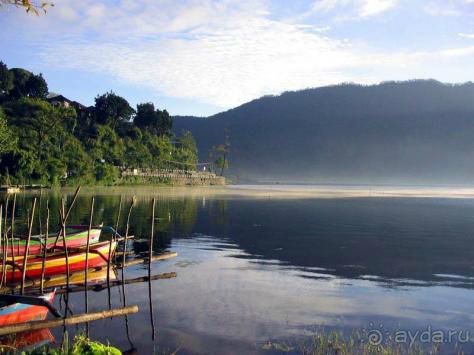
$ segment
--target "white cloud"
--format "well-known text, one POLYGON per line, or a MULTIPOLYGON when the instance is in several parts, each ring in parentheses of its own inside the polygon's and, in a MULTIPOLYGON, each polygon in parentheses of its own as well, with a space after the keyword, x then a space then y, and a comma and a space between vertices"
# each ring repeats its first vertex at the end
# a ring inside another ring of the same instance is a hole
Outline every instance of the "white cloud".
POLYGON ((372 16, 389 10, 395 7, 398 1, 395 0, 363 0, 360 5, 359 14, 363 17, 372 16))
MULTIPOLYGON (((435 77, 445 63, 473 54, 473 47, 416 52, 410 51, 378 50, 358 41, 331 38, 327 28, 273 20, 269 15, 265 0, 256 1, 246 0, 190 0, 177 2, 170 0, 124 0, 112 3, 84 0, 80 3, 57 0, 57 11, 29 22, 28 35, 37 34, 38 51, 45 64, 53 67, 78 69, 82 71, 105 74, 122 82, 147 87, 153 91, 166 96, 192 99, 222 107, 229 108, 266 94, 275 94, 285 91, 350 81, 368 83, 391 79, 406 79, 416 77, 435 77)), ((392 9, 398 2, 390 0, 323 0, 318 3, 321 11, 332 11, 333 6, 354 6, 359 16, 371 16, 392 9)), ((445 65, 453 71, 460 67, 445 65)))
POLYGON ((325 13, 336 10, 345 10, 352 18, 353 16, 361 18, 373 16, 380 14, 394 8, 398 4, 398 0, 316 0, 313 4, 310 10, 306 15, 325 13))
POLYGON ((344 68, 358 66, 359 60, 344 42, 330 39, 314 31, 308 31, 297 26, 271 21, 263 17, 257 17, 253 19, 246 19, 242 26, 193 30, 191 38, 166 38, 150 40, 145 43, 64 43, 60 45, 51 44, 43 53, 43 57, 49 65, 70 67, 110 74, 128 82, 145 85, 169 96, 193 98, 222 107, 230 107, 260 96, 266 94, 330 83, 350 80, 350 76, 343 72, 344 68))
POLYGON ((474 0, 431 0, 425 7, 425 12, 432 16, 457 16, 474 15, 474 0))
POLYGON ((446 57, 455 57, 453 58, 460 57, 469 56, 473 54, 474 54, 474 46, 470 46, 470 47, 457 48, 453 48, 439 51, 439 54, 446 57))
POLYGON ((425 10, 429 15, 434 16, 458 16, 462 15, 462 11, 458 8, 449 3, 442 3, 432 2, 425 6, 425 10))
MULTIPOLYGON (((470 39, 474 39, 474 33, 459 33, 458 36, 464 38, 470 39)), ((473 1, 474 3, 474 0, 470 0, 473 1)))
POLYGON ((312 12, 325 12, 334 10, 336 7, 345 6, 351 3, 353 1, 351 0, 316 0, 313 5, 311 9, 312 12))

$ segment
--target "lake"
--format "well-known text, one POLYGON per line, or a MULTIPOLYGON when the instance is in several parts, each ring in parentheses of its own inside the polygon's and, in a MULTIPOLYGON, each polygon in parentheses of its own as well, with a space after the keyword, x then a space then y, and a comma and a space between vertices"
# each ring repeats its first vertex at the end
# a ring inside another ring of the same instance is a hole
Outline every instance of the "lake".
MULTIPOLYGON (((87 223, 91 196, 96 196, 94 222, 114 225, 121 195, 124 199, 119 233, 124 233, 126 211, 133 195, 137 196, 137 203, 131 214, 130 233, 136 237, 128 245, 133 257, 147 252, 151 221, 151 198, 156 197, 155 252, 176 251, 178 257, 152 264, 152 274, 175 272, 177 277, 153 281, 151 285, 151 315, 148 283, 129 284, 124 288, 127 305, 138 304, 139 314, 89 323, 90 338, 110 343, 122 350, 136 349, 140 354, 177 352, 181 354, 216 354, 273 353, 265 348, 267 342, 298 344, 316 332, 337 330, 346 334, 377 331, 388 337, 399 331, 414 332, 433 331, 474 333, 474 198, 468 192, 456 190, 456 198, 448 198, 450 192, 423 191, 407 195, 406 189, 376 189, 344 187, 337 194, 334 187, 323 187, 316 193, 305 187, 279 187, 253 186, 209 189, 175 188, 107 188, 83 189, 71 214, 69 223, 87 223)), ((60 196, 72 196, 73 190, 41 192, 42 218, 47 199, 52 213, 52 225, 56 222, 60 196)), ((107 290, 87 293, 89 311, 108 309, 109 299, 107 290)), ((18 220, 24 223, 34 195, 40 197, 36 191, 18 194, 18 220)), ((69 302, 70 312, 76 314, 84 312, 84 293, 70 294, 69 302)), ((124 303, 121 286, 110 289, 110 304, 119 308, 124 303)), ((147 266, 139 265, 124 269, 128 279, 147 275, 147 266)), ((69 336, 84 331, 85 326, 68 327, 69 336)), ((462 347, 468 352, 474 349, 471 341, 461 339, 462 347)), ((53 336, 61 343, 63 329, 54 329, 53 336)), ((57 296, 56 305, 63 310, 64 300, 57 296)))

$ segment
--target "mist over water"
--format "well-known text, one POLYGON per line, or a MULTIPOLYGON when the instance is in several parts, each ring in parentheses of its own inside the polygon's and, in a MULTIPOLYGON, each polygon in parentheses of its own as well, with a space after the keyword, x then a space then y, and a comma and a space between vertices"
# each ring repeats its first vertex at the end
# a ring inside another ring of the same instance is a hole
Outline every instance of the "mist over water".
MULTIPOLYGON (((124 207, 135 194, 138 201, 131 218, 131 232, 136 238, 129 248, 136 256, 146 252, 150 232, 151 198, 158 198, 154 244, 155 251, 173 250, 179 254, 177 258, 153 264, 152 273, 177 272, 177 278, 152 281, 152 298, 156 335, 153 341, 149 310, 148 287, 147 283, 127 285, 125 291, 127 305, 138 304, 141 312, 128 317, 128 337, 125 319, 103 320, 89 324, 92 339, 109 340, 123 350, 135 347, 141 353, 179 350, 185 354, 217 353, 221 354, 266 353, 262 348, 266 341, 296 341, 319 329, 334 329, 350 332, 382 324, 385 329, 424 329, 429 326, 438 329, 472 330, 474 266, 473 260, 474 202, 470 190, 459 189, 459 198, 447 198, 454 190, 365 187, 277 186, 246 186, 242 187, 194 189, 180 188, 107 188, 82 190, 71 216, 71 223, 84 223, 88 217, 90 197, 96 196, 95 223, 114 224, 120 196, 124 196, 124 207)), ((108 307, 107 290, 89 293, 89 311, 101 310, 108 307)), ((83 294, 71 294, 70 306, 72 313, 81 313, 84 308, 83 294)), ((133 266, 125 270, 126 279, 147 275, 146 266, 133 266)), ((62 192, 42 192, 42 207, 48 198, 53 212, 62 192)), ((123 304, 121 287, 111 288, 111 304, 116 308, 123 304)), ((28 209, 33 193, 18 195, 19 211, 28 209)), ((81 331, 84 327, 69 327, 70 335, 81 331)), ((61 339, 62 329, 54 330, 57 341, 61 339)), ((58 306, 64 303, 58 298, 58 306)))

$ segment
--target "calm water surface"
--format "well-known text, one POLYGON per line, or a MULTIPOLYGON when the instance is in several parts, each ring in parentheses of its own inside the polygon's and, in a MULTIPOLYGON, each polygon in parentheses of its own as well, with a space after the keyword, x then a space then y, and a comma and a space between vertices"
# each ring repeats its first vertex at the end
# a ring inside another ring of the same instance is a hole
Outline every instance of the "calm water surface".
MULTIPOLYGON (((152 274, 176 272, 178 277, 152 282, 152 302, 155 332, 153 341, 148 283, 132 284, 125 287, 126 304, 139 304, 140 313, 128 317, 104 320, 89 324, 92 338, 109 342, 123 350, 136 349, 141 354, 170 352, 178 349, 181 354, 224 354, 267 353, 261 348, 266 341, 295 342, 321 329, 334 329, 346 332, 376 328, 388 332, 401 329, 416 330, 432 329, 474 331, 474 199, 376 197, 360 198, 256 198, 251 195, 218 195, 194 193, 161 193, 159 189, 143 189, 100 189, 83 191, 71 216, 71 223, 87 222, 91 195, 96 195, 95 223, 114 224, 121 194, 127 206, 134 193, 139 197, 131 217, 131 232, 137 239, 128 245, 136 256, 146 251, 150 230, 152 196, 158 198, 154 244, 155 251, 169 250, 178 252, 177 258, 153 264, 152 274)), ((90 311, 108 308, 108 295, 106 291, 88 293, 90 311)), ((82 313, 84 309, 84 293, 70 294, 69 306, 72 313, 82 313)), ((51 210, 56 212, 61 192, 42 192, 42 209, 49 198, 51 210)), ((26 219, 26 210, 30 208, 32 192, 18 196, 20 219, 26 219)), ((125 269, 125 278, 147 276, 146 266, 136 266, 125 269)), ((121 287, 111 288, 111 305, 119 308, 124 302, 121 287)), ((67 328, 70 334, 84 330, 84 326, 67 328)), ((62 329, 53 331, 57 341, 61 341, 62 329)), ((63 299, 57 298, 57 307, 64 307, 63 299)), ((464 344, 468 352, 472 350, 471 344, 464 344)), ((119 231, 125 231, 123 219, 119 231)))

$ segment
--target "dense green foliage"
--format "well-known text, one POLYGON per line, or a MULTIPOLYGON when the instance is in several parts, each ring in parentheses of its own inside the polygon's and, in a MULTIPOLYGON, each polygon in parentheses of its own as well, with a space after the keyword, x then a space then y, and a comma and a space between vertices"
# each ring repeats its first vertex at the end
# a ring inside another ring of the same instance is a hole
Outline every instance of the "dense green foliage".
MULTIPOLYGON (((21 353, 27 355, 119 355, 123 353, 120 350, 112 346, 93 341, 83 335, 79 335, 74 338, 73 342, 70 347, 68 341, 63 342, 62 346, 56 349, 48 346, 38 349, 31 351, 21 353)), ((67 332, 65 338, 67 341, 67 332)))
POLYGON ((183 132, 183 136, 176 136, 171 132, 172 121, 166 110, 160 111, 151 103, 138 104, 136 112, 130 105, 127 100, 111 92, 96 97, 94 106, 87 107, 59 96, 48 99, 48 86, 41 74, 37 75, 23 69, 9 69, 0 61, 0 174, 4 183, 7 177, 11 183, 37 183, 57 185, 61 183, 70 185, 89 183, 114 184, 120 181, 120 171, 124 169, 139 168, 159 169, 164 168, 195 169, 197 161, 197 150, 195 141, 189 132, 183 132))

